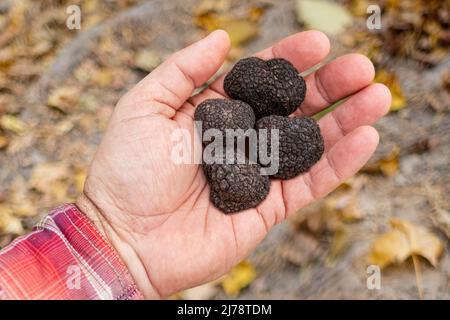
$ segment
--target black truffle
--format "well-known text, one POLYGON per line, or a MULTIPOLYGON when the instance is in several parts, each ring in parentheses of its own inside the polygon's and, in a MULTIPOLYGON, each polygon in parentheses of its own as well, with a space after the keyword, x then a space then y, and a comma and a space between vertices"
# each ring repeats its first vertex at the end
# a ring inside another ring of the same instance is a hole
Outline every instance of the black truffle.
POLYGON ((292 64, 288 61, 280 58, 272 59, 267 61, 254 57, 239 60, 225 78, 224 83, 224 90, 231 98, 241 100, 251 105, 255 113, 256 119, 272 115, 289 116, 303 101, 306 94, 306 83, 292 64))
POLYGON ((203 163, 202 167, 210 187, 210 201, 219 209, 225 213, 233 213, 254 207, 264 200, 269 192, 270 186, 270 182, 269 177, 265 175, 261 175, 261 166, 256 163, 249 163, 246 158, 243 163, 236 162, 236 157, 233 164, 226 163, 225 159, 220 163, 207 164, 203 163))
POLYGON ((314 119, 310 118, 291 118, 279 116, 268 116, 257 121, 256 126, 258 133, 259 139, 266 138, 267 144, 267 151, 270 156, 272 151, 271 140, 271 129, 278 129, 279 137, 279 151, 278 156, 274 155, 274 161, 279 161, 279 168, 277 173, 271 177, 282 179, 290 179, 310 169, 321 157, 324 151, 324 142, 318 125, 314 119), (267 129, 266 134, 260 129, 267 129))
POLYGON ((202 134, 204 134, 206 130, 214 128, 219 130, 225 134, 225 129, 241 129, 246 130, 254 127, 255 121, 255 116, 252 108, 247 103, 237 100, 213 99, 207 99, 198 105, 195 112, 194 119, 197 121, 202 121, 202 134))

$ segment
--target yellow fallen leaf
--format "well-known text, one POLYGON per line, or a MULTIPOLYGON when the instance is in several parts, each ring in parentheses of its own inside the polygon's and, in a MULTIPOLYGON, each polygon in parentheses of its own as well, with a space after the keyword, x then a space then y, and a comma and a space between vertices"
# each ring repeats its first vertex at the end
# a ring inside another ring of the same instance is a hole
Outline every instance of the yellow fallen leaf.
POLYGON ((394 159, 386 160, 381 160, 379 164, 380 169, 383 174, 388 177, 394 176, 396 172, 397 172, 399 167, 399 163, 398 158, 392 158, 394 159))
MULTIPOLYGON (((73 74, 76 80, 82 83, 86 83, 90 81, 93 76, 94 73, 97 69, 98 68, 96 64, 90 60, 86 60, 77 67, 73 72, 73 74)), ((98 46, 100 47, 103 43, 101 40, 98 46)))
POLYGON ((52 202, 56 203, 61 202, 59 203, 66 202, 72 202, 76 200, 68 197, 68 184, 65 178, 64 180, 63 180, 58 180, 53 182, 47 192, 49 196, 50 195, 52 202))
POLYGON ((226 30, 229 36, 232 46, 235 47, 244 44, 258 35, 259 29, 257 25, 254 21, 247 19, 239 18, 235 18, 226 13, 222 15, 214 12, 209 12, 197 17, 196 21, 198 25, 209 32, 217 29, 221 29, 226 30))
POLYGON ((254 6, 250 8, 248 16, 249 20, 254 22, 258 22, 261 18, 265 12, 267 8, 263 6, 254 6))
POLYGON ((56 124, 55 125, 52 129, 55 134, 59 136, 59 135, 63 135, 67 133, 73 129, 74 125, 73 120, 71 119, 65 119, 56 124))
POLYGON ((134 59, 134 65, 138 68, 148 72, 150 72, 155 68, 161 63, 161 57, 157 51, 144 49, 144 50, 139 51, 136 55, 134 59))
POLYGON ((343 222, 353 222, 359 220, 363 218, 365 214, 360 208, 357 197, 356 196, 361 189, 363 188, 367 181, 367 178, 363 175, 359 175, 349 179, 345 181, 331 194, 327 197, 325 202, 327 207, 331 210, 337 211, 340 218, 343 222))
POLYGON ((97 85, 101 87, 106 87, 110 85, 114 78, 114 75, 112 70, 108 68, 102 68, 93 73, 92 76, 91 80, 93 85, 97 85))
POLYGON ((358 193, 365 184, 367 179, 364 175, 359 175, 347 180, 329 195, 323 199, 312 204, 306 208, 302 209, 300 214, 294 215, 290 220, 296 228, 301 229, 306 228, 310 233, 318 234, 325 232, 337 233, 342 231, 345 227, 345 223, 351 223, 363 219, 366 214, 360 208, 357 196, 358 193))
POLYGON ((409 257, 413 255, 421 256, 428 260, 432 265, 436 267, 438 259, 443 250, 443 245, 437 237, 425 228, 414 224, 408 221, 394 218, 390 222, 393 229, 377 238, 374 243, 369 257, 370 263, 378 265, 382 268, 391 264, 398 264, 403 262, 409 257))
POLYGON ((77 87, 61 87, 54 90, 50 95, 47 102, 48 106, 55 108, 65 113, 69 113, 75 109, 79 99, 80 91, 77 87))
POLYGON ((23 233, 24 232, 24 228, 23 227, 20 219, 14 216, 13 217, 13 212, 11 208, 5 205, 1 204, 0 207, 0 234, 14 234, 19 235, 23 233))
POLYGON ((231 1, 229 0, 203 0, 198 4, 197 4, 195 12, 195 16, 197 16, 203 13, 212 11, 219 12, 226 12, 230 10, 231 5, 231 1))
POLYGON ((241 290, 249 285, 255 278, 256 272, 253 266, 250 262, 246 261, 242 261, 236 266, 226 275, 222 278, 221 283, 224 291, 228 296, 233 297, 238 296, 241 290))
POLYGON ((370 4, 371 3, 367 0, 351 0, 350 5, 350 10, 352 13, 354 15, 358 17, 363 17, 367 15, 367 9, 370 4))
POLYGON ((355 196, 352 192, 338 192, 329 196, 325 200, 325 207, 324 209, 330 212, 333 212, 338 215, 340 219, 344 222, 351 222, 356 221, 362 219, 364 215, 360 209, 355 196))
POLYGON ((437 266, 438 259, 441 254, 443 250, 443 245, 439 238, 433 234, 425 228, 421 226, 416 225, 408 221, 399 219, 391 219, 391 225, 395 228, 401 231, 407 235, 411 248, 413 254, 419 255, 423 257, 429 261, 433 266, 437 266))
POLYGON ((259 31, 257 25, 253 22, 249 20, 244 20, 232 19, 228 21, 224 21, 224 28, 228 32, 232 46, 236 47, 244 44, 258 35, 259 31))
POLYGON ((329 267, 334 267, 340 256, 346 251, 349 246, 349 237, 348 232, 346 228, 342 226, 342 227, 338 228, 334 234, 331 242, 330 249, 328 255, 326 259, 326 265, 329 267))
POLYGON ((394 145, 391 151, 387 155, 373 163, 369 164, 365 166, 364 170, 370 173, 376 173, 381 172, 384 176, 389 177, 394 176, 397 172, 400 166, 399 160, 400 148, 396 145, 394 145))
POLYGON ((408 258, 410 254, 410 247, 407 238, 405 234, 397 230, 393 230, 382 235, 374 242, 370 256, 370 262, 381 267, 382 268, 392 263, 397 264, 402 262, 408 258))
POLYGON ((32 170, 31 178, 29 183, 31 187, 44 194, 48 196, 53 202, 60 201, 65 201, 67 196, 68 187, 69 169, 66 163, 60 162, 52 162, 39 164, 32 170))
POLYGON ((12 211, 13 215, 17 217, 28 217, 36 215, 37 211, 36 205, 32 201, 30 195, 28 191, 28 185, 26 180, 20 175, 16 175, 9 185, 8 190, 7 203, 12 211))
POLYGON ((86 177, 86 172, 81 170, 75 174, 75 187, 77 192, 80 193, 83 191, 86 177))
POLYGON ((27 202, 22 203, 19 205, 14 206, 14 215, 18 217, 28 217, 35 216, 36 214, 36 209, 34 205, 29 201, 25 201, 27 202))
POLYGON ((384 69, 380 69, 376 74, 374 82, 380 82, 386 85, 390 89, 392 96, 392 101, 390 111, 398 111, 406 106, 406 99, 404 95, 398 79, 395 73, 391 73, 384 69))
POLYGON ((25 122, 14 116, 13 115, 5 114, 0 119, 0 127, 1 127, 5 130, 7 130, 20 135, 25 133, 29 130, 29 126, 25 122))
POLYGON ((25 13, 29 4, 28 5, 26 1, 20 0, 19 1, 15 1, 14 5, 11 6, 11 9, 9 13, 9 17, 11 25, 14 25, 15 30, 16 29, 20 29, 26 22, 25 13))
POLYGON ((237 47, 247 42, 257 36, 259 32, 258 23, 265 11, 265 7, 251 7, 245 15, 237 16, 232 15, 229 10, 229 2, 216 3, 209 1, 204 1, 197 11, 196 9, 194 20, 197 25, 208 32, 218 29, 226 30, 229 35, 232 47, 237 47))
POLYGON ((7 146, 9 141, 6 136, 0 135, 0 149, 2 149, 7 146))
POLYGON ((300 23, 304 23, 308 28, 319 30, 331 35, 335 35, 345 30, 346 27, 353 23, 352 15, 347 11, 345 7, 340 4, 325 0, 296 0, 296 7, 297 19, 300 23))
POLYGON ((211 299, 218 291, 218 289, 215 282, 210 282, 196 287, 185 290, 179 293, 180 298, 184 299, 185 300, 204 300, 211 299))

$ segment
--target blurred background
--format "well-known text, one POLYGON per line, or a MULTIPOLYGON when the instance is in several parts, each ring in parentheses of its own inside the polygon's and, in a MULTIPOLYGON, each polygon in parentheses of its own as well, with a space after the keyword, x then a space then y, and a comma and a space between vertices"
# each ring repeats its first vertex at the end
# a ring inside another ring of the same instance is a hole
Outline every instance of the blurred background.
POLYGON ((255 299, 450 299, 450 275, 449 239, 450 235, 450 119, 449 115, 450 93, 450 0, 250 0, 246 1, 228 0, 116 0, 1 0, 0 5, 0 249, 16 237, 29 231, 51 208, 66 202, 73 202, 82 190, 87 168, 111 113, 119 97, 173 52, 201 38, 214 29, 221 28, 229 32, 233 46, 226 63, 219 72, 224 72, 238 59, 267 46, 287 35, 307 29, 318 29, 327 33, 333 43, 329 60, 347 52, 358 52, 368 55, 376 66, 376 81, 383 82, 391 89, 393 100, 390 113, 376 125, 381 135, 380 146, 372 159, 357 175, 324 199, 302 210, 290 220, 276 227, 251 256, 218 281, 178 293, 172 299, 250 298, 255 299))

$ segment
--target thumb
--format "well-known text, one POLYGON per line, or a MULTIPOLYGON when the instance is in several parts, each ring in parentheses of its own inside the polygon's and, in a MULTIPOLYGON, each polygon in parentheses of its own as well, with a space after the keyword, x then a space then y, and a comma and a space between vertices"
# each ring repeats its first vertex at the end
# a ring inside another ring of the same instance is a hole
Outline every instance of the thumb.
POLYGON ((227 33, 222 30, 217 30, 197 42, 175 53, 143 79, 122 99, 121 103, 131 104, 135 107, 140 104, 148 105, 148 108, 152 108, 151 112, 161 113, 170 117, 177 111, 192 94, 195 88, 199 87, 214 75, 224 62, 230 48, 230 41, 227 33))

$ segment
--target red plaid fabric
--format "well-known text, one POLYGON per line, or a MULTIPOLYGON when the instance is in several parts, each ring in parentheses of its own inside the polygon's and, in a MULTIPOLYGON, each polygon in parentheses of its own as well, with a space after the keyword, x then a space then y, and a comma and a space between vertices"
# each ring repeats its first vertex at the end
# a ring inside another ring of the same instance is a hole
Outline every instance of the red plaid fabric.
POLYGON ((18 238, 0 252, 0 299, 138 299, 142 297, 128 271, 114 250, 104 239, 85 215, 80 212, 75 205, 70 204, 59 207, 54 210, 29 234, 18 238))

